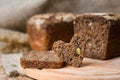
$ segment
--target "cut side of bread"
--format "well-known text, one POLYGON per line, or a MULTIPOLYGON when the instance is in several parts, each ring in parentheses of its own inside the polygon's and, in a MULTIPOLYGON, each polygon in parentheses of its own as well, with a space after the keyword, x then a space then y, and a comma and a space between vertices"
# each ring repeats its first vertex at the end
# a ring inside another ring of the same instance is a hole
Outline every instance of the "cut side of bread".
POLYGON ((57 41, 53 44, 53 48, 52 48, 55 52, 55 54, 56 52, 58 56, 64 60, 66 64, 72 66, 76 67, 80 67, 82 63, 84 51, 85 45, 84 41, 85 43, 84 38, 85 40, 84 36, 83 36, 79 34, 75 34, 72 38, 70 42, 71 43, 66 43, 62 41, 57 41))
POLYGON ((111 59, 111 58, 120 56, 120 35, 119 37, 120 33, 120 14, 110 13, 85 13, 87 14, 83 14, 76 18, 74 22, 74 32, 76 33, 80 33, 80 34, 85 36, 86 42, 85 41, 86 45, 85 52, 84 56, 86 57, 98 59, 104 60, 105 59, 111 59))
POLYGON ((32 51, 30 52, 24 52, 20 60, 21 66, 24 68, 36 68, 40 69, 47 68, 62 68, 63 66, 63 60, 58 57, 55 53, 54 51, 39 52, 32 51))

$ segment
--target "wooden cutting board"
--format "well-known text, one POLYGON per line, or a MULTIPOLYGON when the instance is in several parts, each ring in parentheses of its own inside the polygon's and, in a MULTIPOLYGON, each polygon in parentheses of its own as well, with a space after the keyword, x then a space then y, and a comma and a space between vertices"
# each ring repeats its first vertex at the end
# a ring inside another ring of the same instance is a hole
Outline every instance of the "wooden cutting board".
POLYGON ((45 69, 41 70, 37 69, 23 69, 24 73, 33 78, 40 80, 120 80, 120 57, 116 58, 110 60, 106 60, 104 61, 92 59, 86 58, 83 60, 83 64, 80 68, 76 68, 68 66, 60 69, 45 69))

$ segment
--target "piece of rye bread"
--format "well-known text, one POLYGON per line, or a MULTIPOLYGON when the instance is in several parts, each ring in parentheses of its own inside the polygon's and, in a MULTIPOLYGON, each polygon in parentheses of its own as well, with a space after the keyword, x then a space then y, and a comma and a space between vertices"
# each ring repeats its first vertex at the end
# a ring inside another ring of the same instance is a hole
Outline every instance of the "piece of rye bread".
POLYGON ((85 43, 84 39, 85 40, 84 36, 83 36, 78 33, 79 34, 75 34, 72 38, 70 42, 71 43, 66 43, 60 40, 61 41, 57 41, 53 44, 53 48, 52 48, 55 52, 56 54, 57 52, 58 57, 62 58, 66 64, 67 65, 68 65, 76 67, 80 67, 82 63, 84 50, 85 46, 85 45, 84 41, 85 43))
POLYGON ((87 57, 92 58, 105 60, 103 59, 109 59, 115 57, 120 56, 120 14, 108 13, 87 13, 85 14, 84 14, 76 18, 74 22, 74 32, 76 33, 80 33, 81 35, 85 35, 86 42, 86 46, 84 56, 87 57))
POLYGON ((27 30, 30 44, 31 48, 35 51, 46 51, 51 50, 52 46, 55 41, 60 40, 67 42, 69 42, 74 34, 73 25, 73 20, 77 17, 73 14, 69 13, 59 13, 51 14, 53 13, 49 14, 51 13, 47 14, 40 14, 33 17, 27 22, 27 30))
POLYGON ((64 66, 63 61, 63 60, 58 57, 54 51, 50 51, 40 52, 30 51, 32 52, 24 52, 21 58, 20 59, 21 66, 24 68, 35 68, 39 69, 48 68, 62 68, 64 66))

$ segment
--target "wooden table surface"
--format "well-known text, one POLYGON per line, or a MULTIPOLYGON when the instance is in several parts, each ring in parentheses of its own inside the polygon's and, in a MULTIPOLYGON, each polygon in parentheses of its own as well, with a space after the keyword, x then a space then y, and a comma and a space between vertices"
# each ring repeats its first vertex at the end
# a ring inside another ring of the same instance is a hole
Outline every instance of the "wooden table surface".
POLYGON ((60 69, 45 69, 41 70, 37 69, 23 69, 26 74, 31 77, 39 80, 120 80, 120 57, 116 58, 108 60, 103 61, 99 60, 92 59, 86 58, 84 59, 83 64, 80 68, 76 68, 68 66, 60 69))

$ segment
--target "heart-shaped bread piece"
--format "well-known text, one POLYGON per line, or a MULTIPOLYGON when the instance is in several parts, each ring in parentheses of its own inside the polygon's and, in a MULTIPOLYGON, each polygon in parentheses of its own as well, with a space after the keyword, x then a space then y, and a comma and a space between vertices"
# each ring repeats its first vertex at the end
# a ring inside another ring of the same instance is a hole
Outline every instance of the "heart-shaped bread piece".
POLYGON ((55 54, 56 52, 58 56, 63 59, 66 64, 72 66, 76 67, 80 67, 82 63, 84 50, 85 48, 85 37, 84 36, 79 34, 80 33, 76 33, 72 38, 70 42, 71 43, 66 43, 60 40, 55 42, 53 45, 53 48, 52 48, 55 52, 55 54))

